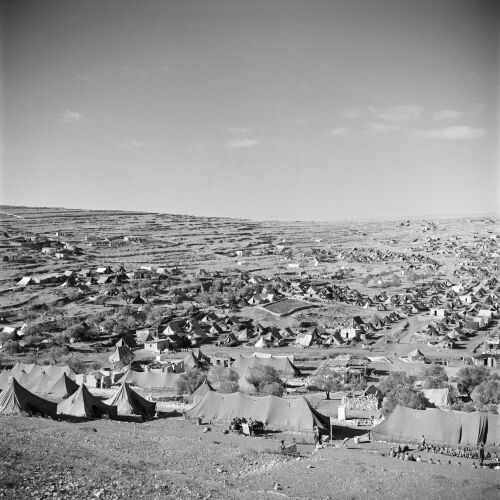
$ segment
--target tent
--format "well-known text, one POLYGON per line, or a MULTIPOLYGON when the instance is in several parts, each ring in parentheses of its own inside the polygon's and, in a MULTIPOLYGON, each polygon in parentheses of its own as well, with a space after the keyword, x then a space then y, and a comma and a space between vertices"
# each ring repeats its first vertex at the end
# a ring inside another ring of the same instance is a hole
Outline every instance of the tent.
POLYGON ((265 336, 261 336, 257 341, 255 344, 255 347, 258 348, 265 348, 269 347, 269 342, 263 337, 265 336))
POLYGON ((156 403, 148 401, 130 387, 127 383, 123 382, 117 392, 111 397, 104 401, 107 405, 116 406, 118 415, 139 415, 145 418, 152 418, 156 411, 156 403))
POLYGON ((238 392, 230 394, 225 394, 209 391, 199 403, 185 413, 186 418, 191 419, 203 418, 203 420, 229 422, 234 418, 250 418, 262 422, 271 430, 294 431, 312 431, 315 424, 325 432, 329 431, 329 419, 312 408, 306 398, 285 399, 274 396, 267 396, 261 397, 251 396, 238 392))
POLYGON ((201 401, 208 391, 209 392, 214 391, 213 387, 211 385, 208 381, 208 379, 205 379, 201 385, 194 391, 191 394, 187 399, 187 403, 191 403, 196 405, 199 401, 201 401))
POLYGON ((196 368, 199 368, 205 365, 205 362, 199 359, 193 351, 191 351, 183 358, 183 362, 185 371, 196 368))
POLYGON ((48 365, 42 367, 45 374, 49 375, 53 380, 57 380, 65 373, 70 379, 75 380, 76 374, 70 366, 66 365, 61 366, 55 365, 48 365))
POLYGON ((64 372, 61 377, 51 384, 48 388, 46 392, 47 393, 58 398, 66 398, 70 396, 77 391, 79 387, 78 384, 71 379, 64 372))
POLYGON ((88 390, 85 385, 82 384, 76 392, 66 399, 57 405, 57 414, 59 414, 76 417, 95 418, 99 418, 106 414, 112 417, 116 417, 117 413, 117 408, 114 406, 110 406, 104 403, 99 399, 91 394, 88 390))
POLYGON ((132 385, 148 389, 156 388, 161 389, 175 389, 177 381, 181 375, 170 372, 151 372, 153 371, 140 372, 129 369, 124 376, 122 380, 132 385))
POLYGON ((57 404, 46 400, 37 396, 25 388, 13 377, 7 389, 3 391, 0 397, 0 413, 5 415, 18 414, 22 412, 33 413, 39 413, 45 416, 55 417, 57 409, 57 404))
POLYGON ((481 443, 494 444, 500 440, 500 416, 476 412, 471 413, 455 411, 446 411, 438 409, 416 410, 401 406, 397 406, 390 416, 371 430, 372 439, 379 441, 407 443, 419 443, 423 434, 428 443, 437 444, 458 445, 458 444, 475 446, 481 443))
POLYGON ((260 356, 251 356, 249 357, 240 355, 233 364, 232 368, 241 375, 243 375, 256 366, 269 366, 280 372, 282 372, 287 376, 293 376, 301 374, 296 366, 292 363, 288 357, 284 356, 268 356, 264 357, 260 356))
POLYGON ((449 392, 449 388, 445 388, 441 389, 423 389, 422 391, 424 395, 434 406, 439 407, 449 406, 451 404, 449 392))
POLYGON ((109 357, 109 363, 116 364, 121 363, 127 365, 131 363, 134 358, 134 354, 127 346, 123 345, 124 346, 117 346, 115 350, 109 357))

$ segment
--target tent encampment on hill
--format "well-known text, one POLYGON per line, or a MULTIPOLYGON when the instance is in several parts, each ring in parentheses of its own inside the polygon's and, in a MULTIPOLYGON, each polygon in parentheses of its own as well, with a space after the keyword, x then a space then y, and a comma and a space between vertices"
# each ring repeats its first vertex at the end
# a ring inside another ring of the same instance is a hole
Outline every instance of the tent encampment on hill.
POLYGON ((287 356, 268 356, 264 357, 255 355, 249 356, 240 355, 235 361, 232 366, 233 369, 237 371, 240 375, 244 375, 246 373, 252 368, 256 366, 268 366, 289 376, 299 375, 300 373, 298 369, 290 360, 287 356))
POLYGON ((7 389, 0 394, 0 413, 5 415, 18 414, 22 412, 26 412, 30 414, 40 414, 46 416, 55 417, 57 410, 57 404, 46 400, 37 396, 25 388, 14 378, 12 378, 7 389))
POLYGON ((83 383, 76 392, 72 395, 57 405, 57 414, 75 417, 92 418, 100 418, 105 415, 109 415, 111 417, 117 417, 117 408, 114 406, 110 406, 104 403, 99 399, 91 394, 83 383))
POLYGON ((400 443, 420 443, 423 434, 428 443, 453 445, 464 444, 475 446, 481 443, 488 444, 493 444, 500 441, 500 416, 478 412, 471 413, 456 411, 446 411, 438 409, 416 410, 401 406, 397 406, 393 412, 382 422, 371 430, 371 435, 373 440, 400 443))
POLYGON ((144 418, 152 418, 156 411, 156 403, 147 400, 135 391, 125 382, 123 382, 115 394, 103 402, 106 404, 112 406, 116 406, 118 414, 126 416, 133 415, 138 415, 144 418))
POLYGON ((327 432, 329 431, 329 419, 315 410, 305 398, 287 399, 271 396, 258 397, 248 395, 238 392, 230 394, 225 394, 209 391, 201 401, 185 413, 186 418, 191 419, 201 418, 210 421, 230 422, 234 418, 250 418, 262 422, 271 430, 294 431, 312 431, 315 425, 327 432))

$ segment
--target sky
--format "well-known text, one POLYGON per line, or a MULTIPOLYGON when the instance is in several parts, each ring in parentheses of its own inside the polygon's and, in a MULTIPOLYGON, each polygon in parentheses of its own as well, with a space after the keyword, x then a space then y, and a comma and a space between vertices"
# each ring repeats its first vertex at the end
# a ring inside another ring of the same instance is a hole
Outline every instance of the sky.
POLYGON ((145 211, 272 220, 324 220, 499 213, 499 9, 496 0, 351 0, 347 1, 237 0, 8 0, 2 3, 0 204, 145 211))

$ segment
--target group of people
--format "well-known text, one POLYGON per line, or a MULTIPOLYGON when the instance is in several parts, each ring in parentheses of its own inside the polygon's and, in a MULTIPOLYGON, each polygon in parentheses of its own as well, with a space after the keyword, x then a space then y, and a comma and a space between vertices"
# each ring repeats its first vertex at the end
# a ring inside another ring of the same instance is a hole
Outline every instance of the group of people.
POLYGON ((248 429, 251 436, 256 433, 263 432, 264 428, 264 423, 250 418, 248 419, 244 418, 233 418, 230 424, 229 431, 241 433, 243 432, 243 424, 248 425, 248 429))
MULTIPOLYGON (((485 460, 492 462, 491 465, 498 465, 499 459, 497 453, 486 452, 482 443, 475 449, 471 448, 468 444, 462 448, 458 445, 456 449, 447 446, 427 444, 424 435, 416 449, 421 452, 426 452, 461 458, 465 458, 479 460, 479 466, 483 468, 485 460)), ((389 453, 390 457, 404 460, 420 462, 423 461, 419 454, 415 459, 407 444, 403 446, 399 445, 396 447, 391 447, 389 453)), ((430 457, 429 463, 441 465, 441 460, 430 457)), ((477 468, 474 461, 472 466, 477 468)), ((449 459, 447 464, 452 465, 449 459)), ((461 465, 460 461, 456 464, 461 465)))

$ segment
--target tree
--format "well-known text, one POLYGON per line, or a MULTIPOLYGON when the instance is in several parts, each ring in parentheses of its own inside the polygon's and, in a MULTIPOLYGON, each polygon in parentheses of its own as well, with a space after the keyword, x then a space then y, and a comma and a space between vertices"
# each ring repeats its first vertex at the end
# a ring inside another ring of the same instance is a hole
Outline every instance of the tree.
POLYGON ((457 384, 458 389, 469 396, 474 388, 489 378, 489 372, 487 368, 483 366, 473 366, 471 367, 467 366, 462 368, 458 371, 457 376, 455 380, 457 384))
POLYGON ((176 384, 177 394, 190 394, 199 387, 207 375, 199 369, 194 369, 182 374, 177 381, 176 384))
POLYGON ((386 396, 389 392, 395 392, 398 388, 402 387, 406 387, 413 388, 416 378, 412 376, 408 376, 405 372, 391 372, 389 376, 380 382, 379 386, 379 390, 386 396))
POLYGON ((421 373, 421 378, 423 379, 424 389, 443 388, 447 388, 448 378, 443 365, 432 364, 427 367, 424 367, 421 373))
POLYGON ((339 373, 335 371, 335 366, 331 360, 326 360, 318 367, 311 377, 309 385, 317 388, 326 393, 326 399, 330 400, 330 393, 342 390, 343 386, 339 373))
POLYGON ((219 366, 213 366, 210 370, 208 375, 208 379, 211 384, 218 388, 218 392, 227 393, 232 393, 238 391, 239 387, 239 374, 234 370, 230 368, 219 366))
POLYGON ((18 341, 13 340, 9 340, 3 344, 3 349, 5 353, 10 354, 16 354, 22 351, 22 350, 18 341))
POLYGON ((385 395, 383 403, 383 411, 384 415, 391 413, 398 404, 409 408, 418 409, 424 409, 431 406, 429 402, 425 397, 422 392, 414 388, 415 377, 409 376, 403 372, 393 372, 379 384, 380 391, 385 395))
POLYGON ((263 394, 267 394, 268 391, 275 390, 276 384, 283 388, 283 385, 280 375, 274 368, 268 366, 258 365, 250 369, 250 371, 246 377, 247 382, 252 385, 253 385, 257 393, 263 394))
POLYGON ((422 392, 413 388, 406 386, 400 386, 397 390, 389 392, 384 399, 382 411, 384 415, 390 414, 396 407, 398 405, 404 406, 408 408, 419 409, 423 410, 424 409, 431 406, 429 402, 425 397, 422 392))
POLYGON ((477 400, 484 405, 497 405, 500 401, 500 381, 496 379, 490 379, 484 381, 477 386, 477 400))

